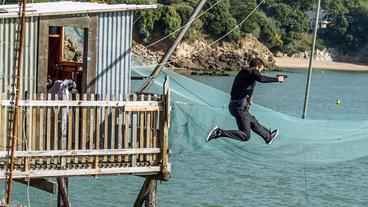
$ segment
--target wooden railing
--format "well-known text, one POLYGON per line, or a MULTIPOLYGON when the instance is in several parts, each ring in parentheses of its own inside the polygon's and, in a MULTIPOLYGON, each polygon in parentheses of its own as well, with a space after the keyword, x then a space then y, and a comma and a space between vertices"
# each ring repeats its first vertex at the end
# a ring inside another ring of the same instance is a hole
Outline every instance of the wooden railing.
MULTIPOLYGON (((65 176, 132 173, 145 175, 156 174, 162 174, 164 179, 168 179, 169 174, 168 151, 168 136, 170 105, 170 98, 167 81, 162 94, 133 94, 126 98, 121 96, 103 97, 94 94, 88 95, 63 96, 59 101, 57 96, 38 94, 32 95, 29 100, 21 100, 19 106, 21 110, 19 114, 17 133, 15 137, 15 166, 14 177, 42 177, 65 176)), ((0 102, 0 178, 4 178, 8 156, 7 147, 9 143, 7 128, 8 110, 11 105, 9 100, 5 100, 2 94, 0 102)))

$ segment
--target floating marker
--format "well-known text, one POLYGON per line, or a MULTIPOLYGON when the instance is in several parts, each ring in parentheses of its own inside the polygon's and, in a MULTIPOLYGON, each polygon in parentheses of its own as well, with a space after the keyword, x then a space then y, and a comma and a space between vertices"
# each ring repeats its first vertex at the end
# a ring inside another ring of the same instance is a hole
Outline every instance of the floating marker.
POLYGON ((341 100, 340 99, 336 99, 336 105, 340 105, 341 104, 341 100))

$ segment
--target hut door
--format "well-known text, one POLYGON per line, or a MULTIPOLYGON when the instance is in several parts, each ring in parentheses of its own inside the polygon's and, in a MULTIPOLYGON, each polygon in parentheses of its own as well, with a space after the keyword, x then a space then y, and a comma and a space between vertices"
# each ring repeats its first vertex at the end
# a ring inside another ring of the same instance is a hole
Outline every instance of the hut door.
POLYGON ((75 81, 77 86, 78 93, 85 93, 86 83, 85 79, 86 75, 85 53, 87 49, 87 44, 88 42, 85 34, 88 34, 87 29, 75 27, 63 26, 65 27, 55 26, 51 26, 49 29, 49 35, 48 74, 47 79, 48 77, 48 89, 52 87, 53 83, 57 80, 61 80, 70 79, 75 81))

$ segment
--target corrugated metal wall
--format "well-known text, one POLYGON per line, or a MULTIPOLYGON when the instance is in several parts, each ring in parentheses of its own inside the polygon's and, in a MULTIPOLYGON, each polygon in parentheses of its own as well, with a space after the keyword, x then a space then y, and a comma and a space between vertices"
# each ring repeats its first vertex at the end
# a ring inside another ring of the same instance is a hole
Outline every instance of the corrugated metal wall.
MULTIPOLYGON (((131 56, 133 15, 132 11, 125 11, 123 12, 113 12, 101 13, 99 17, 99 23, 97 49, 96 88, 96 93, 103 95, 123 94, 127 95, 130 91, 131 56)), ((27 18, 24 54, 23 69, 21 91, 36 92, 38 51, 38 29, 39 25, 37 16, 32 18, 27 18)), ((12 73, 14 69, 14 44, 15 36, 17 31, 15 18, 0 19, 0 93, 6 92, 10 84, 12 73)))
POLYGON ((99 17, 98 42, 97 45, 97 60, 96 83, 96 93, 106 95, 122 94, 127 95, 130 91, 131 56, 132 36, 132 28, 133 12, 109 12, 107 13, 101 13, 99 17))
MULTIPOLYGON (((21 76, 22 80, 20 87, 23 95, 23 91, 35 92, 36 88, 37 69, 38 49, 38 17, 30 17, 26 19, 25 47, 23 51, 23 67, 21 76)), ((15 52, 14 50, 15 40, 17 32, 17 18, 9 18, 7 19, 0 19, 0 93, 5 93, 9 87, 11 83, 11 78, 15 69, 14 66, 14 56, 15 52)))

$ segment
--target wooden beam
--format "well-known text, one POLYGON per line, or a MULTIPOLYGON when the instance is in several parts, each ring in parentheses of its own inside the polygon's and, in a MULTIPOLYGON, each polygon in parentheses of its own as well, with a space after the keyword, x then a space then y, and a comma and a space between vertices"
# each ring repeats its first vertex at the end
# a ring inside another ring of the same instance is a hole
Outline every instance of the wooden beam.
MULTIPOLYGON (((83 176, 106 175, 121 175, 125 174, 129 175, 133 174, 138 176, 139 175, 158 175, 161 171, 161 166, 156 166, 152 167, 132 167, 110 168, 88 169, 79 169, 57 170, 46 170, 42 169, 38 170, 33 170, 26 173, 18 170, 14 170, 14 178, 44 178, 48 177, 71 176, 83 176)), ((0 170, 0 179, 4 179, 4 170, 0 170)))
MULTIPOLYGON (((30 16, 41 17, 50 18, 50 16, 68 15, 79 14, 91 14, 107 12, 117 12, 132 11, 139 10, 152 9, 156 9, 158 5, 124 5, 124 7, 118 7, 116 6, 108 8, 103 9, 99 8, 100 9, 82 9, 66 11, 62 11, 42 12, 42 13, 32 10, 27 10, 26 17, 32 17, 30 16)), ((13 18, 18 17, 18 13, 16 12, 10 12, 1 16, 4 18, 13 18)), ((0 6, 0 8, 4 8, 2 7, 0 6)))
MULTIPOLYGON (((30 186, 38 189, 49 193, 54 194, 56 193, 56 183, 51 181, 47 179, 37 178, 39 179, 30 179, 29 184, 30 186)), ((13 181, 15 181, 22 184, 27 185, 28 185, 28 182, 24 179, 16 179, 13 181)))
MULTIPOLYGON (((32 107, 100 107, 134 107, 140 107, 155 110, 161 109, 162 103, 162 101, 76 101, 56 100, 20 100, 19 102, 19 106, 32 107)), ((11 101, 9 100, 0 100, 0 106, 11 106, 11 101)))
MULTIPOLYGON (((15 157, 50 157, 71 156, 78 156, 111 155, 127 155, 148 154, 156 154, 161 153, 161 149, 159 148, 143 148, 141 149, 138 148, 134 149, 111 149, 89 150, 63 150, 41 151, 16 151, 15 153, 15 157)), ((0 151, 0 159, 5 157, 7 156, 7 152, 2 151, 1 153, 0 151)))
POLYGON ((130 106, 126 105, 124 108, 125 111, 136 111, 134 112, 143 111, 160 111, 164 108, 161 106, 130 106))

